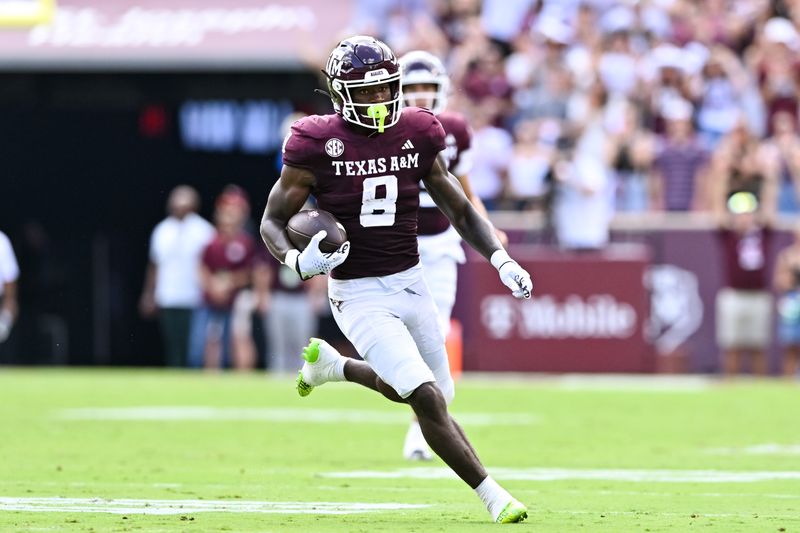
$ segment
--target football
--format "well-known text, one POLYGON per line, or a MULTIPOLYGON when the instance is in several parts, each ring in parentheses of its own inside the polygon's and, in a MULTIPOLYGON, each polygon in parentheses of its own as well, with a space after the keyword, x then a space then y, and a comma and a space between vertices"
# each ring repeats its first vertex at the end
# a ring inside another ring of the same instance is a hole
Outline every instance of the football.
POLYGON ((289 219, 286 229, 290 241, 298 250, 303 251, 313 236, 320 231, 325 230, 328 234, 320 243, 320 250, 326 253, 333 252, 347 240, 347 235, 344 228, 331 213, 318 209, 300 211, 289 219))

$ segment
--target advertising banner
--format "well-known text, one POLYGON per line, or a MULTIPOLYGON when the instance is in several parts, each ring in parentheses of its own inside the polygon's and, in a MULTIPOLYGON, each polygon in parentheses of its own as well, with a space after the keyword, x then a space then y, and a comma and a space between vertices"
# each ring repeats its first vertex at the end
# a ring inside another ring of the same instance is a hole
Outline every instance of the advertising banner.
MULTIPOLYGON (((463 323, 464 371, 613 372, 685 372, 718 373, 721 367, 715 335, 715 301, 717 293, 723 285, 724 265, 716 230, 704 229, 646 229, 613 232, 614 243, 602 253, 563 253, 552 247, 517 244, 510 247, 512 254, 533 275, 534 297, 526 301, 515 300, 500 283, 495 270, 480 256, 468 248, 468 261, 459 271, 459 290, 454 315, 463 323)), ((776 253, 791 242, 791 233, 777 232, 768 256, 768 271, 771 278, 776 253)), ((777 370, 779 350, 775 341, 769 353, 771 369, 777 370)), ((522 233, 509 232, 512 242, 521 242, 522 233)))
POLYGON ((326 54, 352 19, 352 0, 296 0, 288 3, 263 0, 58 0, 47 21, 25 27, 18 24, 3 26, 0 17, 0 68, 112 68, 116 67, 141 68, 168 66, 183 68, 228 68, 240 66, 263 67, 299 67, 316 51, 307 49, 311 43, 319 44, 326 54))
POLYGON ((610 246, 604 252, 572 253, 537 247, 514 248, 514 257, 533 274, 535 297, 529 300, 516 300, 498 280, 496 270, 482 258, 471 252, 461 272, 458 306, 464 326, 464 369, 474 371, 599 372, 648 372, 653 368, 652 349, 646 338, 650 306, 649 296, 644 281, 649 261, 647 248, 635 245, 610 246))

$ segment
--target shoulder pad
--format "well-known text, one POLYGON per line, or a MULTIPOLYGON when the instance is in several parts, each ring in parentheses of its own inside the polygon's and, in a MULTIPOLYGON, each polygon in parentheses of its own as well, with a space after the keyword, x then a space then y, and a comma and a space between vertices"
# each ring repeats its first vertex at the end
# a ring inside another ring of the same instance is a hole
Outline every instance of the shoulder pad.
POLYGON ((430 111, 423 108, 411 107, 407 107, 402 110, 403 118, 406 122, 412 131, 426 131, 434 124, 438 122, 436 116, 430 111))
POLYGON ((292 134, 307 137, 314 139, 321 139, 329 137, 337 127, 335 119, 339 117, 336 115, 311 115, 301 118, 292 125, 292 134))

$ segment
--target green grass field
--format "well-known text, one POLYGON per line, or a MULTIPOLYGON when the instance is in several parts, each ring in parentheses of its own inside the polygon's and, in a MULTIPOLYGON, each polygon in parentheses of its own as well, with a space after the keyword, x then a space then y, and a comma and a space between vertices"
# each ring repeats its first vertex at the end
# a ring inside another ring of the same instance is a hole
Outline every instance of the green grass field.
POLYGON ((497 479, 530 507, 529 520, 520 525, 495 526, 474 493, 447 472, 442 462, 407 464, 400 456, 408 415, 407 407, 389 403, 376 394, 347 383, 327 384, 305 399, 298 398, 289 377, 120 370, 1 370, 0 375, 0 532, 57 531, 403 532, 471 532, 505 528, 542 532, 603 531, 678 531, 757 532, 800 531, 800 386, 779 381, 723 383, 698 381, 462 379, 453 408, 488 468, 497 479))

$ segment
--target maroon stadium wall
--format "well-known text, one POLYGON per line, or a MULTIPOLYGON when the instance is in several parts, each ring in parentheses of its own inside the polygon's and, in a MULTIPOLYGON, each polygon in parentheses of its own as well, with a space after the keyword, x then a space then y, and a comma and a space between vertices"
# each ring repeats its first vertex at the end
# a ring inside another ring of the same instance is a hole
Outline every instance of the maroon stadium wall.
POLYGON ((624 250, 615 247, 606 252, 586 253, 565 253, 538 247, 517 248, 514 255, 526 269, 533 273, 535 297, 529 300, 517 300, 499 283, 495 269, 484 260, 472 252, 462 271, 463 291, 459 296, 459 307, 470 312, 464 315, 464 369, 476 371, 606 372, 646 372, 652 369, 652 351, 644 333, 649 311, 648 295, 642 282, 649 263, 648 250, 641 246, 625 246, 624 250))
MULTIPOLYGON (((614 243, 603 253, 562 252, 550 247, 519 244, 520 239, 537 240, 532 233, 510 232, 512 254, 534 277, 534 300, 516 301, 500 283, 496 271, 481 257, 468 248, 467 263, 461 266, 455 316, 463 323, 464 371, 600 372, 652 372, 662 369, 710 373, 719 372, 718 352, 715 340, 715 296, 723 282, 722 260, 714 231, 709 229, 663 229, 613 232, 614 243)), ((770 276, 776 253, 791 240, 789 232, 779 232, 770 254, 770 276)), ((773 345, 770 355, 773 370, 777 369, 778 348, 773 345)))

